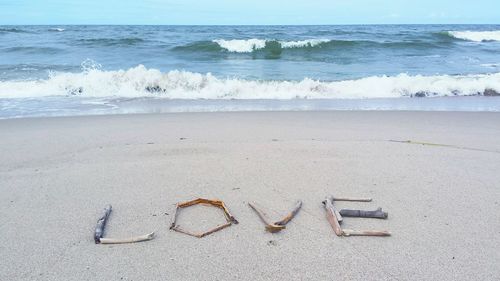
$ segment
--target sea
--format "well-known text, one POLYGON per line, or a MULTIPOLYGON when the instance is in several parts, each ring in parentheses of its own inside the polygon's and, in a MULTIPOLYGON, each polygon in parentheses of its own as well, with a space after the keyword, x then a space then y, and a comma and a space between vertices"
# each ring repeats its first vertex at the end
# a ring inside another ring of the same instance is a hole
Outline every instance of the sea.
POLYGON ((381 110, 500 111, 500 25, 332 25, 310 26, 197 26, 56 25, 52 26, 0 26, 0 118, 110 114, 181 112, 308 110, 381 110))

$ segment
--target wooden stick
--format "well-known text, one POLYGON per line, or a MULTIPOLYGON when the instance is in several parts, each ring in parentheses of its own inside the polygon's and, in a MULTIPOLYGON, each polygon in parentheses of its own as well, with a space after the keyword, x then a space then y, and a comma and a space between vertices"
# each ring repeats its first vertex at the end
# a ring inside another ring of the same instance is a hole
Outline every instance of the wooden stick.
POLYGON ((358 198, 340 197, 333 197, 333 201, 341 201, 358 202, 371 202, 372 200, 372 198, 358 198))
POLYGON ((387 219, 389 213, 382 211, 382 208, 377 208, 376 210, 372 211, 359 210, 347 209, 342 209, 339 211, 342 216, 349 217, 355 217, 370 218, 387 219))
POLYGON ((432 146, 449 147, 458 148, 462 148, 452 145, 443 144, 435 143, 424 142, 408 140, 403 141, 399 140, 388 140, 391 142, 405 143, 412 144, 425 145, 432 146))
POLYGON ((343 228, 342 233, 344 236, 378 236, 382 237, 385 236, 389 236, 392 234, 391 233, 387 231, 367 230, 357 230, 344 229, 343 228))
POLYGON ((114 244, 131 243, 145 241, 150 240, 154 238, 154 232, 149 234, 134 237, 115 239, 117 238, 103 238, 106 224, 112 210, 112 205, 107 205, 104 210, 103 214, 98 220, 94 235, 94 239, 96 244, 114 244))
POLYGON ((176 223, 178 215, 178 211, 180 207, 180 205, 178 204, 176 204, 176 207, 174 211, 173 218, 172 222, 170 226, 170 229, 173 229, 176 225, 176 223))
POLYGON ((333 204, 334 200, 333 196, 329 196, 323 202, 326 212, 327 219, 331 226, 337 236, 341 236, 342 234, 342 230, 335 214, 336 210, 333 204))
POLYGON ((177 204, 177 209, 187 207, 198 204, 202 204, 211 205, 222 209, 227 220, 228 220, 235 224, 238 224, 238 222, 235 218, 229 211, 228 209, 223 202, 224 201, 218 200, 213 200, 201 198, 198 198, 193 200, 177 204))
POLYGON ((301 208, 302 206, 302 202, 300 199, 296 204, 292 211, 280 221, 273 223, 276 225, 280 225, 284 226, 294 218, 301 208))
POLYGON ((174 213, 173 220, 170 226, 170 229, 179 232, 192 236, 200 238, 213 233, 229 226, 232 224, 238 224, 238 222, 225 205, 221 200, 211 200, 202 198, 198 198, 193 200, 177 204, 174 213), (180 209, 195 205, 197 204, 204 204, 213 206, 222 209, 227 222, 227 223, 216 227, 203 233, 197 233, 191 232, 181 228, 176 224, 177 222, 178 214, 180 209))
POLYGON ((152 240, 154 237, 154 232, 148 234, 134 237, 124 238, 117 238, 119 239, 113 238, 101 238, 100 241, 101 244, 117 244, 132 243, 145 241, 152 240))
POLYGON ((275 223, 272 223, 268 218, 266 214, 251 203, 249 201, 248 205, 254 210, 265 225, 265 229, 270 232, 273 233, 281 231, 281 230, 286 228, 286 226, 284 225, 279 225, 275 223))
POLYGON ((199 237, 201 238, 208 235, 225 228, 231 225, 233 223, 229 222, 228 223, 218 226, 201 234, 200 235, 199 237))
POLYGON ((340 212, 336 209, 334 209, 335 215, 339 224, 342 223, 343 219, 343 218, 340 212))
POLYGON ((424 142, 408 140, 404 141, 400 140, 387 140, 390 142, 413 144, 419 145, 430 146, 445 147, 458 149, 475 151, 490 152, 499 153, 499 151, 494 150, 490 150, 477 148, 467 147, 453 145, 434 143, 424 142))
POLYGON ((199 238, 203 237, 201 235, 201 234, 196 233, 187 231, 183 229, 176 225, 172 227, 169 228, 172 230, 182 233, 199 238))
POLYGON ((108 204, 108 205, 105 206, 104 211, 100 218, 98 220, 95 231, 94 236, 94 240, 96 244, 102 243, 101 242, 101 240, 104 234, 104 232, 107 220, 112 210, 112 206, 108 204))
POLYGON ((229 211, 225 204, 221 201, 219 201, 220 203, 220 208, 222 208, 227 219, 234 224, 238 224, 239 223, 236 219, 229 211))
POLYGON ((170 228, 173 230, 182 233, 199 238, 201 238, 208 235, 227 227, 231 225, 231 224, 229 221, 228 223, 218 226, 210 230, 203 233, 197 233, 191 232, 181 228, 180 226, 175 226, 174 228, 170 228))

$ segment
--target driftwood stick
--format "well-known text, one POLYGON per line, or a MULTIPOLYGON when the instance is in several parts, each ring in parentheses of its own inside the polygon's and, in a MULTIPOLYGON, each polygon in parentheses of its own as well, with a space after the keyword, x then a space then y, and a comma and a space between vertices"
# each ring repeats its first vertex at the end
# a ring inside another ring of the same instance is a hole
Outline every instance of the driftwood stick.
POLYGON ((223 202, 224 201, 218 200, 213 200, 202 198, 197 198, 197 199, 177 204, 177 209, 192 206, 198 204, 212 205, 221 209, 224 211, 224 215, 228 221, 230 221, 235 224, 238 224, 238 222, 235 218, 229 211, 228 209, 223 202))
POLYGON ((226 217, 226 219, 234 224, 238 224, 239 223, 235 217, 230 213, 228 208, 226 206, 222 201, 218 201, 220 202, 220 208, 222 208, 226 217))
POLYGON ((264 212, 259 209, 253 204, 249 202, 248 205, 254 210, 265 225, 265 229, 270 232, 273 233, 281 231, 281 230, 286 228, 286 226, 284 225, 278 225, 272 222, 271 221, 264 212))
POLYGON ((228 223, 218 226, 201 234, 200 234, 199 238, 201 238, 208 235, 225 228, 231 225, 233 223, 229 222, 228 223))
POLYGON ((334 210, 335 214, 336 217, 338 222, 340 223, 338 224, 342 223, 343 219, 343 218, 340 212, 335 208, 334 210))
POLYGON ((231 224, 229 221, 228 223, 218 226, 208 231, 201 233, 197 233, 188 231, 183 229, 179 226, 176 226, 170 229, 182 233, 199 238, 201 238, 208 235, 227 227, 231 225, 231 224))
POLYGON ((132 243, 145 241, 152 240, 154 237, 154 232, 148 234, 134 237, 124 238, 101 238, 100 241, 101 244, 117 244, 132 243))
POLYGON ((275 225, 279 225, 284 226, 294 218, 301 208, 302 206, 302 201, 298 200, 292 211, 288 214, 281 220, 274 223, 275 225))
POLYGON ((104 234, 106 223, 112 210, 112 206, 108 204, 108 205, 105 206, 104 211, 100 218, 98 220, 95 231, 94 236, 95 243, 97 244, 101 243, 101 240, 104 234))
POLYGON ((201 235, 201 234, 196 233, 187 231, 181 228, 180 226, 176 225, 172 227, 169 228, 172 230, 182 233, 199 238, 203 237, 201 235))
POLYGON ((344 236, 378 236, 382 237, 386 236, 390 236, 392 234, 388 231, 384 231, 370 230, 357 230, 344 229, 343 228, 342 233, 344 236))
POLYGON ((104 238, 104 232, 106 224, 112 210, 112 205, 107 205, 104 210, 103 214, 98 220, 94 235, 94 239, 96 244, 114 244, 131 243, 145 241, 150 240, 154 238, 154 232, 149 234, 134 237, 126 238, 104 238))
POLYGON ((387 219, 388 217, 388 213, 383 211, 382 212, 382 208, 377 208, 376 210, 372 211, 359 210, 351 209, 342 209, 339 211, 342 216, 349 217, 353 217, 372 218, 387 219))
POLYGON ((334 196, 333 201, 341 201, 358 202, 371 202, 372 200, 372 198, 358 198, 340 197, 335 197, 334 196))
POLYGON ((176 225, 178 215, 178 211, 180 207, 179 208, 179 204, 177 204, 175 210, 174 209, 173 219, 170 226, 170 229, 173 229, 176 225))
POLYGON ((213 200, 201 198, 198 198, 193 200, 177 204, 174 213, 173 220, 170 226, 170 229, 179 232, 192 236, 200 238, 213 233, 229 226, 232 224, 238 224, 238 222, 235 218, 229 211, 225 205, 222 200, 213 200), (181 208, 184 208, 198 204, 199 204, 210 205, 222 209, 222 210, 226 219, 227 223, 216 227, 212 229, 202 233, 195 233, 181 228, 177 223, 178 214, 181 208))
POLYGON ((326 199, 323 203, 326 211, 326 215, 327 219, 334 231, 337 236, 341 236, 343 233, 338 220, 335 214, 336 210, 333 204, 334 200, 333 196, 330 196, 326 198, 326 199))

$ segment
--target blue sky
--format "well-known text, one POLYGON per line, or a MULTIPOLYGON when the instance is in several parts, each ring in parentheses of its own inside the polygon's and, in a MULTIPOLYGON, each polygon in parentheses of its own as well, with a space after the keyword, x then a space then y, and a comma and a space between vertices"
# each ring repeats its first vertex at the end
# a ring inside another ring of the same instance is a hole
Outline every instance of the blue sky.
POLYGON ((240 0, 216 0, 212 1, 194 0, 55 0, 0 0, 0 24, 202 24, 226 24, 230 25, 251 24, 348 24, 433 23, 483 23, 500 24, 500 0, 395 0, 254 0, 250 1, 240 0))

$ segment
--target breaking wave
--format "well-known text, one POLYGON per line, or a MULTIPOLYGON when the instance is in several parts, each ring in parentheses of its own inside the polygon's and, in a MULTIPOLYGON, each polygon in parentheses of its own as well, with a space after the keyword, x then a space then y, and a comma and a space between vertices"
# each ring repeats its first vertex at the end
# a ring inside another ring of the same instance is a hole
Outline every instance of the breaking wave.
POLYGON ((294 50, 298 51, 315 52, 331 51, 340 49, 345 50, 350 50, 354 48, 368 48, 401 49, 418 49, 441 48, 446 47, 446 44, 452 42, 451 36, 443 35, 450 40, 444 41, 433 41, 429 42, 421 41, 387 41, 381 42, 366 40, 314 39, 289 41, 262 39, 238 39, 228 40, 220 39, 209 41, 199 41, 180 46, 174 47, 173 50, 182 51, 186 51, 195 53, 200 52, 223 52, 245 54, 245 53, 268 52, 272 54, 279 54, 285 50, 294 50))
POLYGON ((66 30, 63 28, 49 28, 48 31, 58 32, 62 32, 66 30))
POLYGON ((229 40, 218 39, 211 41, 217 44, 222 48, 230 52, 245 53, 253 52, 253 51, 266 48, 267 47, 271 47, 284 48, 311 48, 323 44, 332 40, 326 39, 314 39, 294 41, 285 41, 269 40, 259 39, 237 40, 239 39, 229 40))
POLYGON ((291 41, 285 41, 261 39, 235 39, 231 40, 217 39, 218 40, 206 41, 201 41, 190 43, 186 45, 174 47, 174 50, 198 52, 218 52, 222 51, 234 53, 250 53, 265 50, 273 52, 280 52, 284 49, 308 49, 328 47, 328 45, 352 45, 356 42, 337 40, 319 39, 315 39, 291 41))
POLYGON ((381 98, 444 96, 493 95, 500 94, 500 73, 456 76, 443 75, 437 76, 412 76, 405 74, 400 74, 396 76, 375 76, 352 80, 324 82, 306 78, 300 81, 277 81, 247 80, 235 78, 219 78, 209 74, 203 74, 176 70, 164 73, 156 69, 149 69, 140 65, 127 70, 113 71, 105 71, 90 67, 79 73, 52 73, 48 79, 25 81, 0 81, 0 98, 19 98, 53 96, 112 97, 155 97, 175 99, 324 99, 381 98))
POLYGON ((495 41, 500 41, 500 31, 448 31, 448 34, 452 37, 463 40, 478 42, 495 41))

